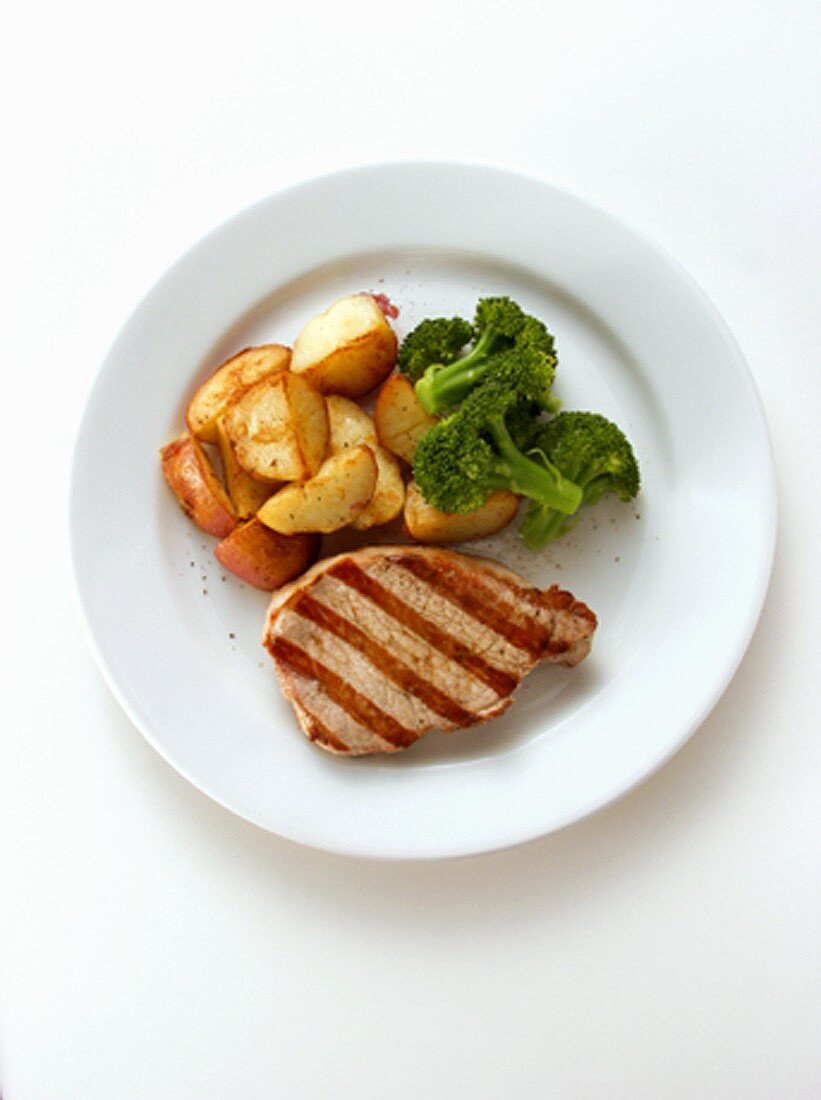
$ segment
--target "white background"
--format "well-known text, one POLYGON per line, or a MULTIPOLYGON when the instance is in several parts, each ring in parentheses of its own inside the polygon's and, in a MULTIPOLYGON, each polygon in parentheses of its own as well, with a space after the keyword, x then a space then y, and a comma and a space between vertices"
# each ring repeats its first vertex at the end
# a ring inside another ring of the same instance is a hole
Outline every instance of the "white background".
POLYGON ((7 165, 3 176, 5 536, 1 794, 3 1095, 6 1100, 305 1100, 328 1097, 619 1100, 821 1098, 821 986, 818 492, 819 53, 821 24, 816 0, 573 3, 285 5, 239 1, 219 9, 148 2, 128 8, 79 4, 18 9, 5 26, 0 72, 7 165), (233 818, 178 777, 133 730, 99 677, 82 635, 67 558, 65 496, 73 432, 99 362, 136 301, 183 250, 225 217, 284 185, 348 164, 412 157, 465 159, 521 169, 578 192, 652 235, 688 268, 724 314, 748 358, 769 416, 778 468, 781 524, 772 588, 751 650, 726 695, 683 752, 638 791, 590 820, 520 850, 463 861, 409 865, 359 862, 302 849, 233 818))

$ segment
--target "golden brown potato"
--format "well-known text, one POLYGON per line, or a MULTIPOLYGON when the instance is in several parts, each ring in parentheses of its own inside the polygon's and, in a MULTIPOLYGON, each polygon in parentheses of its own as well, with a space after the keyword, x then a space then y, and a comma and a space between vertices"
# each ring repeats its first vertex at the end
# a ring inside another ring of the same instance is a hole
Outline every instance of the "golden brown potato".
POLYGON ((403 519, 405 528, 409 536, 423 543, 463 542, 493 534, 501 530, 513 520, 518 509, 519 498, 511 492, 503 490, 493 491, 481 509, 466 513, 445 513, 437 510, 425 501, 416 483, 412 480, 407 486, 403 519))
POLYGON ((255 517, 236 528, 216 546, 214 552, 217 559, 225 568, 247 583, 266 591, 272 591, 298 576, 315 561, 319 551, 320 537, 316 534, 281 535, 268 527, 255 517))
POLYGON ((185 434, 165 445, 160 452, 162 472, 168 484, 175 494, 183 510, 202 531, 219 538, 227 536, 237 525, 237 517, 231 502, 218 478, 208 457, 199 443, 192 436, 185 434))
POLYGON ((370 447, 363 444, 326 459, 315 477, 307 481, 286 486, 273 495, 258 512, 258 518, 267 526, 285 535, 307 532, 331 533, 351 524, 369 502, 373 494, 377 478, 377 464, 370 447))
POLYGON ((387 450, 410 464, 419 441, 426 431, 437 422, 437 418, 428 415, 417 400, 413 387, 403 374, 393 374, 383 384, 377 397, 374 412, 374 420, 379 441, 387 450))
POLYGON ((224 420, 225 430, 233 446, 237 462, 250 475, 270 482, 300 480, 312 477, 320 468, 327 448, 328 426, 324 399, 304 377, 283 371, 266 378, 248 388, 227 410, 224 420))
POLYGON ((294 373, 307 375, 321 392, 359 398, 373 389, 393 370, 397 355, 397 337, 373 296, 362 293, 345 297, 332 304, 328 310, 309 321, 295 340, 291 368, 294 373))
POLYGON ((361 407, 349 399, 336 395, 329 395, 326 399, 329 424, 330 454, 339 454, 365 442, 372 448, 377 465, 377 480, 373 495, 369 502, 352 524, 355 529, 364 530, 390 522, 401 513, 405 495, 404 483, 398 460, 378 443, 374 421, 361 407))
POLYGON ((216 420, 226 409, 247 387, 263 378, 288 368, 292 356, 289 348, 279 345, 262 345, 245 349, 221 365, 198 389, 189 403, 186 415, 187 425, 192 434, 203 442, 216 443, 216 420))
POLYGON ((373 451, 377 468, 377 481, 372 497, 352 523, 354 529, 363 531, 375 526, 380 526, 390 522, 401 514, 405 500, 405 485, 399 461, 381 446, 375 445, 373 451))
POLYGON ((255 515, 258 509, 276 490, 278 483, 264 482, 246 472, 237 461, 233 446, 226 431, 223 417, 219 417, 216 423, 217 444, 219 449, 225 486, 236 513, 241 520, 255 515))

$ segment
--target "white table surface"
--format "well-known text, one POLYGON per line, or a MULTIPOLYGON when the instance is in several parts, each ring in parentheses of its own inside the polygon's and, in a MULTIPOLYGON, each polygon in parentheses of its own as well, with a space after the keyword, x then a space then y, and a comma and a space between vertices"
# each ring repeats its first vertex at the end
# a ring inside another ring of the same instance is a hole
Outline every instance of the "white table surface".
POLYGON ((18 7, 4 31, 4 354, 5 547, 0 797, 3 1090, 4 1100, 312 1100, 316 1098, 628 1098, 821 1098, 819 695, 818 475, 819 9, 814 0, 574 3, 343 5, 236 3, 219 10, 150 1, 130 8, 87 4, 18 7), (748 655, 726 695, 681 754, 636 792, 590 820, 521 849, 471 860, 410 865, 360 862, 304 849, 259 831, 214 805, 161 761, 119 710, 96 670, 81 629, 66 552, 66 476, 77 419, 100 360, 137 299, 181 252, 223 218, 283 185, 348 164, 416 157, 490 162, 526 171, 576 191, 652 235, 687 267, 722 311, 748 357, 770 419, 780 486, 781 529, 770 596, 748 655))

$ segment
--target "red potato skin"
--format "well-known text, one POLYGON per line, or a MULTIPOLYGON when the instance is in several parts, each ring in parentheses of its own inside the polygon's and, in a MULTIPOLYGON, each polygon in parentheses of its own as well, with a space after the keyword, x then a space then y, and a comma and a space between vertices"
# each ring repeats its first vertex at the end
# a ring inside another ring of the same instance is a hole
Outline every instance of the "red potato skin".
POLYGON ((161 448, 160 455, 162 473, 185 513, 200 530, 217 538, 224 538, 232 532, 238 523, 236 514, 206 454, 199 443, 191 435, 182 435, 161 448))
POLYGON ((394 304, 386 294, 379 292, 370 294, 374 299, 386 318, 397 319, 400 315, 400 308, 394 304))
POLYGON ((282 535, 265 526, 261 521, 254 517, 236 528, 215 547, 214 554, 221 565, 246 583, 265 591, 272 591, 298 576, 314 563, 319 553, 320 537, 315 534, 282 535))

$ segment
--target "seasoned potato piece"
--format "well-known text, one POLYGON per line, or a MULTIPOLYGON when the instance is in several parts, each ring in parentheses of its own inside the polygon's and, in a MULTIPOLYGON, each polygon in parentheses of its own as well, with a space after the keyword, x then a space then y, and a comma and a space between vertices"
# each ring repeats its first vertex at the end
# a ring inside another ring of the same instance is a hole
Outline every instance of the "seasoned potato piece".
POLYGON ((366 442, 376 447, 378 443, 374 422, 367 412, 350 399, 335 394, 326 396, 326 405, 329 429, 329 454, 337 454, 366 442))
POLYGON ((401 514, 405 499, 405 486, 399 461, 381 446, 375 444, 373 451, 377 468, 377 479, 375 488, 371 499, 352 524, 354 529, 361 531, 388 523, 401 514))
POLYGON ((252 385, 228 408, 224 420, 226 433, 233 446, 237 462, 249 474, 270 482, 300 480, 311 477, 319 470, 327 448, 328 428, 324 399, 304 377, 283 371, 252 385))
POLYGON ((225 486, 234 508, 240 519, 246 519, 254 515, 261 505, 270 497, 277 487, 276 483, 262 481, 246 472, 237 461, 232 444, 225 429, 224 418, 220 417, 216 422, 217 443, 221 459, 225 486))
POLYGON ((466 513, 444 513, 434 508, 425 501, 416 483, 412 480, 407 487, 403 520, 407 533, 418 541, 426 543, 460 542, 483 537, 500 531, 512 521, 518 509, 519 499, 515 494, 506 490, 498 490, 491 493, 487 501, 480 509, 466 513))
POLYGON ((383 384, 377 397, 374 412, 374 420, 379 441, 387 450, 410 464, 420 438, 438 420, 426 413, 416 398, 413 387, 403 374, 393 374, 383 384))
POLYGON ((265 377, 288 368, 292 356, 289 348, 279 345, 264 345, 245 349, 221 365, 198 389, 189 403, 186 415, 187 427, 202 442, 217 443, 216 420, 237 397, 250 385, 265 377))
POLYGON ((369 446, 363 444, 330 457, 323 464, 316 476, 307 481, 287 486, 273 495, 258 512, 258 518, 267 526, 285 535, 307 532, 331 533, 349 525, 369 502, 374 491, 377 477, 376 461, 369 446))
POLYGON ((255 517, 236 528, 216 546, 214 552, 217 559, 225 568, 247 583, 270 592, 298 576, 314 562, 319 552, 320 537, 316 534, 300 534, 289 536, 278 534, 255 517))
POLYGON ((200 530, 219 538, 227 536, 237 525, 236 513, 208 457, 199 443, 192 436, 185 434, 165 445, 160 452, 162 473, 184 511, 200 530))
POLYGON ((404 484, 398 460, 378 443, 374 423, 370 416, 354 402, 338 395, 329 395, 326 399, 329 423, 330 453, 336 455, 366 442, 373 451, 377 466, 377 481, 372 498, 352 524, 355 529, 364 530, 390 522, 401 513, 405 495, 404 484))
POLYGON ((345 297, 332 304, 328 310, 309 321, 295 340, 291 368, 295 373, 306 374, 323 393, 335 393, 350 397, 360 397, 375 388, 393 369, 397 354, 397 338, 375 299, 369 294, 362 293, 345 297))

